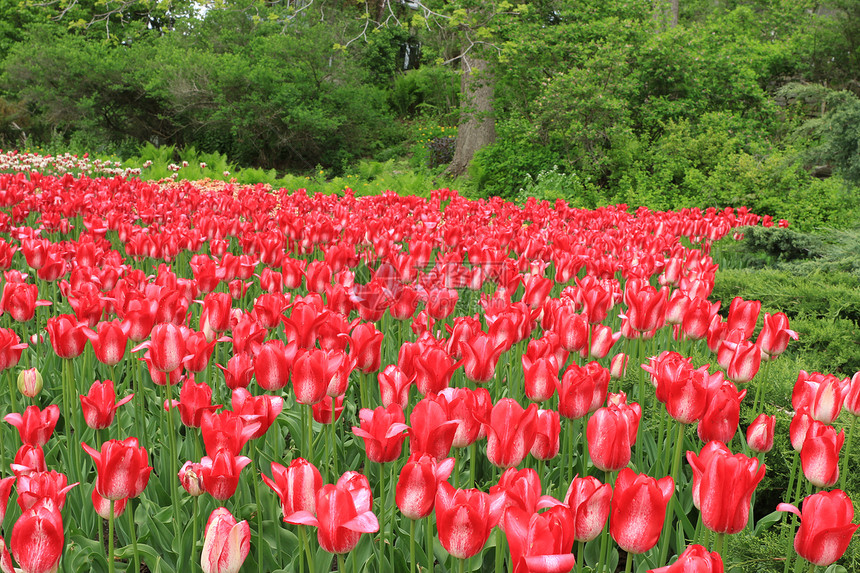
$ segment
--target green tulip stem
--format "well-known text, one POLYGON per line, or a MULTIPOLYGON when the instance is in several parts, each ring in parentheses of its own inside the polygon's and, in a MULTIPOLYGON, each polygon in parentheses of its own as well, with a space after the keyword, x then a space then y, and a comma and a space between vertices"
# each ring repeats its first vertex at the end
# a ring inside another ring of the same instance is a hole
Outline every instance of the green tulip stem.
POLYGON ((126 512, 128 516, 129 534, 131 538, 134 558, 134 572, 138 572, 140 569, 140 558, 135 527, 133 509, 133 498, 129 498, 127 502, 126 512))
POLYGON ((197 553, 197 544, 199 532, 199 496, 193 496, 192 534, 191 557, 190 561, 192 568, 198 562, 197 553))
MULTIPOLYGON (((609 555, 609 544, 611 536, 608 521, 605 525, 601 535, 599 562, 596 570, 600 571, 604 570, 609 572, 608 553, 609 555)), ((605 483, 612 485, 614 489, 615 480, 613 474, 615 472, 605 471, 605 483)))
POLYGON ((852 452, 852 442, 854 437, 856 424, 858 417, 856 416, 852 416, 852 420, 848 434, 846 448, 845 446, 842 462, 842 467, 840 471, 839 484, 839 489, 844 490, 845 488, 845 482, 848 472, 847 468, 849 459, 852 452))
POLYGON ((810 562, 809 564, 808 573, 815 573, 817 566, 813 563, 810 562))
POLYGON ((336 430, 335 428, 336 422, 334 410, 334 403, 333 406, 332 419, 329 425, 329 433, 331 440, 331 448, 328 453, 330 458, 332 461, 332 472, 333 470, 332 482, 336 482, 339 473, 338 470, 338 459, 336 430))
POLYGON ((305 525, 299 525, 300 537, 307 557, 308 569, 309 572, 313 573, 314 569, 314 560, 313 555, 311 551, 310 544, 307 533, 305 525))
POLYGON ((632 553, 627 553, 626 557, 625 568, 625 573, 631 573, 632 571, 632 567, 634 559, 634 554, 632 553))
MULTIPOLYGON (((669 547, 671 540, 670 532, 674 525, 674 504, 671 499, 668 507, 663 530, 660 541, 660 556, 659 565, 665 565, 668 557, 669 547)), ((678 485, 678 474, 680 470, 681 453, 683 449, 685 425, 680 422, 676 422, 677 430, 671 474, 676 489, 678 485)))
POLYGON ((109 573, 115 573, 114 546, 114 517, 115 501, 110 499, 109 506, 109 524, 108 537, 109 535, 108 544, 108 563, 109 573))
POLYGON ((433 522, 432 514, 426 518, 425 538, 426 546, 426 555, 428 562, 428 571, 430 572, 434 571, 434 564, 435 560, 434 555, 434 545, 433 522))
POLYGON ((589 452, 589 447, 587 439, 587 427, 591 414, 586 414, 580 421, 581 432, 582 454, 580 476, 584 478, 588 476, 588 466, 590 453, 589 452))
POLYGON ((576 573, 582 573, 583 569, 583 563, 584 555, 583 557, 585 542, 581 541, 576 541, 576 547, 577 545, 576 554, 576 573))
MULTIPOLYGON (((180 506, 178 496, 178 491, 176 482, 178 474, 177 461, 177 454, 176 433, 174 429, 173 416, 176 409, 171 407, 166 413, 167 419, 167 428, 169 440, 170 465, 170 473, 167 479, 168 489, 170 490, 174 515, 174 533, 178 539, 180 536, 180 506)), ((172 404, 172 386, 169 379, 165 385, 166 400, 167 404, 172 404)))
MULTIPOLYGON (((645 341, 640 337, 636 338, 637 346, 638 396, 638 402, 643 409, 646 409, 645 394, 645 378, 647 374, 641 367, 644 361, 645 347, 645 341)), ((644 463, 644 448, 640 445, 636 450, 636 464, 639 471, 643 471, 644 463)))
MULTIPOLYGON (((336 556, 338 567, 337 571, 346 571, 345 559, 345 555, 343 554, 337 554, 336 556)), ((352 559, 354 565, 355 562, 355 557, 353 554, 352 559)))
POLYGON ((504 536, 500 527, 495 530, 496 538, 495 563, 495 573, 504 573, 504 536))
POLYGON ((388 515, 388 519, 390 526, 390 535, 389 539, 390 545, 389 551, 390 555, 390 566, 394 570, 395 556, 395 543, 396 537, 395 518, 395 487, 396 483, 395 478, 395 462, 388 462, 389 474, 386 486, 386 505, 389 509, 388 515))
POLYGON ((308 403, 304 411, 306 426, 306 452, 307 459, 310 463, 314 464, 313 441, 313 425, 312 406, 308 403))
POLYGON ((467 559, 459 559, 458 562, 458 567, 459 573, 465 573, 466 569, 465 570, 465 566, 467 559))
MULTIPOLYGON (((255 510, 257 519, 257 556, 258 572, 263 573, 262 556, 263 558, 263 527, 262 516, 261 497, 259 491, 259 485, 260 479, 255 475, 252 480, 254 491, 254 497, 256 506, 255 510)), ((255 442, 257 456, 255 462, 262 475, 262 454, 260 440, 255 442)))
POLYGON ((756 380, 756 390, 753 405, 753 416, 757 416, 761 403, 764 385, 769 379, 769 373, 772 361, 773 360, 768 360, 765 365, 763 375, 764 376, 756 380))
POLYGON ((416 557, 416 544, 415 540, 416 534, 416 522, 414 519, 410 521, 410 571, 413 572, 418 570, 418 567, 416 557))
POLYGON ((12 412, 18 412, 17 395, 17 386, 15 377, 13 374, 13 368, 6 369, 6 374, 10 391, 12 412))
POLYGON ((475 441, 468 446, 469 454, 469 488, 474 488, 475 486, 477 466, 477 447, 475 441))
POLYGON ((146 418, 144 408, 144 397, 142 392, 141 371, 141 360, 134 359, 132 382, 133 391, 135 395, 132 407, 135 410, 134 421, 136 435, 140 441, 141 445, 152 448, 147 434, 144 430, 146 418))
POLYGON ((713 550, 723 556, 725 544, 725 533, 716 533, 716 537, 715 537, 713 550))

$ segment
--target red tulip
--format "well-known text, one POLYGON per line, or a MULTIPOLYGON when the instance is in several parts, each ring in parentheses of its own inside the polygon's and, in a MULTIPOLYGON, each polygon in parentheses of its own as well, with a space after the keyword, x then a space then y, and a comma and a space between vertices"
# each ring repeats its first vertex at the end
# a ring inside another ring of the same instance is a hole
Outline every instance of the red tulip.
POLYGON ((230 512, 224 506, 216 509, 211 513, 206 525, 204 542, 201 557, 201 566, 204 573, 238 573, 250 550, 250 529, 247 521, 237 522, 230 512))
POLYGON ((409 391, 415 379, 414 375, 408 376, 396 365, 388 365, 378 376, 382 405, 385 407, 395 403, 405 408, 408 403, 409 397, 409 391))
POLYGON ((24 573, 52 573, 58 570, 59 562, 63 552, 64 538, 62 518, 59 511, 51 501, 46 501, 31 508, 23 513, 15 523, 11 535, 10 546, 11 552, 24 573))
POLYGON ((833 427, 814 420, 811 424, 806 434, 800 454, 803 472, 806 478, 814 485, 821 488, 833 486, 839 478, 839 455, 844 442, 844 429, 837 434, 833 427))
POLYGON ((87 338, 85 332, 86 324, 80 322, 72 315, 64 314, 48 318, 46 327, 52 347, 58 357, 66 359, 74 358, 80 355, 84 351, 87 338))
POLYGON ((405 416, 399 405, 393 404, 387 408, 380 407, 373 410, 362 408, 359 413, 359 418, 361 426, 352 428, 353 433, 364 440, 367 456, 370 461, 381 463, 391 462, 399 457, 403 441, 406 437, 405 433, 409 428, 405 423, 405 416))
POLYGON ((535 429, 535 441, 531 448, 530 453, 535 459, 546 461, 552 459, 558 454, 560 445, 560 433, 561 433, 559 412, 552 410, 545 410, 539 409, 537 413, 535 429))
POLYGON ((706 409, 698 425, 697 430, 698 435, 703 442, 715 440, 726 443, 730 442, 738 428, 740 412, 740 404, 746 394, 746 390, 739 392, 735 386, 730 381, 723 381, 716 389, 710 390, 706 409))
POLYGON ((320 402, 327 393, 329 383, 347 356, 341 352, 313 349, 300 351, 295 360, 292 371, 292 380, 297 403, 310 405, 320 402))
POLYGON ((590 458, 595 466, 604 471, 617 471, 625 467, 629 464, 631 456, 631 447, 635 443, 641 414, 641 409, 638 403, 632 403, 599 408, 588 421, 586 432, 590 458))
POLYGON ((554 507, 541 514, 529 513, 518 508, 511 508, 504 515, 504 529, 510 549, 514 573, 528 573, 534 571, 540 571, 544 573, 569 573, 575 565, 575 556, 571 553, 574 540, 574 532, 573 521, 570 509, 563 505, 554 507))
POLYGON ((558 383, 559 401, 559 415, 569 419, 579 419, 595 411, 605 402, 610 378, 609 371, 595 362, 591 362, 582 367, 572 363, 567 369, 558 383))
POLYGON ((626 374, 627 368, 629 361, 629 356, 623 353, 618 353, 612 359, 610 365, 610 380, 622 380, 626 374))
POLYGON ((299 347, 309 349, 314 347, 317 337, 317 330, 322 323, 326 321, 329 311, 317 309, 314 305, 303 301, 299 301, 293 304, 291 315, 283 318, 284 328, 289 341, 295 341, 299 347))
POLYGON ((756 324, 761 307, 761 301, 746 301, 739 297, 735 297, 732 301, 730 305, 727 322, 729 330, 741 329, 744 334, 743 339, 749 339, 755 329, 756 324))
POLYGON ((466 388, 449 388, 444 389, 434 398, 430 398, 441 405, 445 411, 448 419, 457 423, 457 429, 451 447, 462 448, 472 444, 480 437, 482 422, 479 410, 479 402, 483 399, 490 400, 488 391, 484 388, 473 390, 466 388))
POLYGON ((674 564, 647 571, 650 573, 724 573, 724 568, 722 557, 716 552, 708 552, 706 548, 700 545, 689 545, 674 564))
POLYGON ((419 401, 413 409, 410 417, 411 427, 409 431, 410 445, 410 451, 411 455, 427 453, 439 461, 447 458, 452 446, 453 440, 458 428, 458 422, 449 420, 446 411, 438 402, 426 398, 419 401))
POLYGON ((280 340, 268 340, 261 348, 254 359, 254 372, 257 383, 263 390, 274 391, 285 388, 289 381, 290 371, 297 355, 298 347, 293 343, 286 345, 280 340))
POLYGON ((13 462, 10 466, 14 474, 19 477, 30 473, 47 471, 44 453, 41 446, 36 446, 25 444, 16 452, 13 462))
POLYGON ((234 356, 246 353, 257 354, 267 334, 267 330, 257 323, 250 314, 242 314, 237 320, 231 331, 233 344, 234 356))
POLYGON ((248 457, 234 455, 228 448, 222 448, 217 451, 213 457, 206 456, 201 461, 201 478, 205 491, 215 499, 223 501, 229 499, 234 494, 239 482, 239 477, 242 469, 252 461, 248 457))
POLYGON ((856 372, 851 378, 845 391, 844 406, 853 416, 860 416, 860 372, 856 372))
POLYGON ((227 293, 220 293, 210 292, 205 297, 203 303, 203 309, 200 316, 200 331, 206 334, 209 341, 214 340, 216 334, 220 334, 228 330, 230 325, 232 302, 232 297, 227 293))
POLYGON ((170 373, 181 367, 186 356, 185 333, 182 328, 171 323, 155 325, 151 333, 151 339, 132 349, 132 352, 147 347, 153 367, 161 372, 170 373))
POLYGON ((564 502, 573 512, 575 539, 582 542, 587 542, 596 538, 602 531, 609 516, 612 496, 612 487, 608 484, 603 484, 596 478, 589 476, 584 478, 577 477, 572 481, 566 494, 564 502))
POLYGON ((844 396, 849 388, 849 378, 841 379, 831 374, 826 375, 816 372, 809 374, 803 370, 800 371, 792 393, 792 404, 796 411, 803 407, 809 408, 809 412, 813 418, 826 424, 832 423, 840 414, 844 401, 844 396))
POLYGON ((148 463, 148 454, 146 449, 139 446, 136 438, 130 437, 122 441, 110 440, 102 445, 100 453, 84 443, 81 444, 84 450, 93 458, 98 475, 96 486, 99 495, 109 500, 117 501, 126 498, 138 497, 147 485, 152 468, 148 463))
POLYGON ((269 395, 253 396, 245 388, 238 388, 232 392, 231 404, 233 411, 241 417, 246 424, 259 423, 259 427, 255 433, 251 435, 251 439, 256 439, 265 435, 283 409, 284 402, 282 397, 269 395))
POLYGON ((749 341, 742 341, 735 343, 726 341, 722 344, 732 349, 732 353, 729 357, 728 364, 721 362, 721 366, 726 367, 726 377, 737 384, 742 384, 751 381, 757 373, 760 367, 761 359, 761 351, 755 344, 749 341))
POLYGON ((213 412, 222 407, 221 405, 211 405, 212 390, 205 382, 197 383, 192 378, 188 378, 184 382, 180 391, 179 400, 174 400, 169 404, 165 403, 165 409, 178 408, 180 414, 180 418, 183 424, 189 427, 201 427, 203 415, 207 412, 213 412))
POLYGON ((363 323, 356 326, 349 337, 350 341, 350 355, 356 362, 355 367, 365 373, 370 373, 379 370, 381 358, 381 346, 383 339, 383 333, 378 330, 373 323, 363 323))
POLYGON ((790 441, 794 450, 800 452, 809 429, 814 420, 809 414, 809 410, 805 407, 801 407, 793 415, 789 430, 790 441))
POLYGON ((201 431, 207 456, 214 457, 220 449, 225 448, 230 451, 233 455, 238 456, 244 446, 259 429, 260 422, 248 422, 236 412, 228 411, 223 411, 217 414, 207 411, 202 414, 201 431))
POLYGON ((764 453, 768 452, 772 449, 774 444, 775 416, 769 416, 762 413, 749 425, 746 436, 748 445, 752 451, 759 453, 764 453))
POLYGON ((811 563, 821 566, 828 566, 841 558, 847 549, 854 533, 860 525, 851 523, 854 516, 853 504, 847 495, 841 490, 833 490, 814 494, 803 500, 802 511, 790 504, 780 503, 776 510, 791 512, 798 516, 801 521, 794 542, 794 548, 799 555, 811 563))
POLYGON ((187 460, 180 469, 178 473, 178 477, 181 484, 188 494, 195 497, 199 496, 205 493, 205 489, 202 478, 202 464, 198 463, 193 463, 187 460))
POLYGON ((788 328, 789 324, 787 316, 781 312, 773 314, 765 313, 763 325, 755 344, 760 348, 763 354, 763 360, 771 360, 782 354, 786 349, 790 339, 797 340, 799 336, 798 333, 788 328))
POLYGON ((631 328, 639 332, 647 332, 661 327, 664 323, 667 298, 667 290, 659 291, 649 286, 643 286, 637 290, 633 290, 628 286, 624 294, 624 299, 628 306, 626 318, 628 319, 631 328))
POLYGON ((117 409, 122 405, 132 400, 134 394, 129 395, 117 402, 113 383, 110 379, 103 382, 96 381, 92 384, 87 395, 80 395, 81 405, 85 421, 88 427, 98 430, 108 428, 113 422, 117 409))
POLYGON ((253 314, 259 324, 268 330, 275 328, 283 319, 283 312, 289 305, 290 297, 280 293, 265 293, 258 297, 254 304, 253 310, 253 314))
POLYGON ((0 306, 4 312, 8 312, 13 319, 18 322, 27 322, 33 319, 36 306, 47 306, 51 304, 49 301, 38 300, 38 286, 31 284, 8 282, 4 285, 0 306))
POLYGON ((35 472, 20 476, 17 484, 18 504, 23 512, 33 507, 37 504, 47 499, 51 500, 56 508, 61 511, 65 504, 66 494, 78 484, 67 485, 67 476, 55 471, 48 472, 35 472))
POLYGON ((415 383, 420 394, 425 395, 432 393, 437 393, 449 386, 450 381, 454 372, 464 361, 454 362, 448 354, 442 347, 435 345, 429 345, 421 349, 421 353, 415 357, 414 362, 416 378, 415 383))
POLYGON ((693 298, 683 314, 681 325, 681 330, 688 339, 699 340, 706 338, 712 323, 717 314, 720 304, 719 302, 711 304, 706 298, 693 298))
MULTIPOLYGON (((97 490, 94 486, 91 498, 94 509, 99 517, 106 520, 110 519, 110 506, 111 502, 99 495, 97 490)), ((114 501, 113 514, 115 519, 119 517, 123 514, 128 502, 128 499, 114 501)))
POLYGON ((96 332, 88 328, 84 332, 90 341, 97 359, 103 364, 111 366, 119 363, 123 358, 125 353, 130 327, 127 322, 108 321, 98 323, 96 332))
POLYGON ((519 465, 530 451, 535 439, 537 411, 537 405, 533 404, 524 409, 515 401, 509 398, 502 398, 493 407, 488 421, 484 424, 487 435, 487 457, 490 462, 501 468, 510 468, 519 465))
POLYGON ((537 511, 541 495, 541 486, 540 479, 536 471, 530 468, 519 470, 509 468, 502 473, 497 485, 491 486, 489 491, 491 502, 490 517, 493 525, 500 524, 504 530, 504 520, 505 514, 510 508, 515 507, 531 515, 537 511))
POLYGON ((591 325, 591 343, 588 349, 583 349, 581 353, 582 357, 604 358, 608 355, 614 345, 622 336, 621 332, 613 332, 611 327, 599 324, 591 325))
POLYGON ((7 414, 3 419, 18 430, 22 443, 37 446, 45 445, 52 434, 60 416, 59 406, 54 404, 47 407, 43 410, 34 405, 26 408, 23 415, 16 413, 7 414))
POLYGON ((532 351, 534 347, 530 342, 527 352, 521 356, 524 377, 525 395, 529 400, 540 403, 550 399, 555 392, 558 381, 560 367, 556 355, 534 356, 532 351))
POLYGON ((366 477, 355 472, 345 472, 335 485, 328 484, 318 491, 316 497, 316 516, 307 511, 297 511, 289 522, 318 527, 318 540, 322 548, 329 553, 344 554, 355 548, 359 541, 361 533, 372 533, 379 530, 378 520, 372 510, 372 493, 366 477))
POLYGON ((0 480, 0 522, 1 524, 5 517, 12 488, 18 476, 11 476, 1 479, 0 480))
POLYGON ((154 326, 158 309, 158 301, 153 299, 137 299, 129 301, 121 316, 123 323, 128 329, 128 339, 137 342, 141 342, 145 340, 149 337, 154 326))
POLYGON ((621 548, 629 553, 641 554, 653 548, 659 539, 664 522, 667 506, 674 491, 674 481, 670 475, 658 480, 644 474, 637 474, 625 466, 618 474, 611 503, 610 522, 610 533, 612 537, 621 548))
POLYGON ((239 353, 241 354, 235 354, 228 360, 226 368, 220 364, 215 365, 222 370, 225 380, 225 384, 232 390, 239 388, 244 388, 249 385, 254 373, 254 360, 251 354, 239 353))
POLYGON ((217 340, 207 341, 206 336, 203 332, 191 331, 185 331, 185 352, 184 365, 187 370, 191 372, 198 373, 207 369, 217 340))
POLYGON ((330 396, 325 396, 323 400, 312 406, 312 416, 315 421, 321 424, 331 424, 340 419, 344 409, 344 395, 333 398, 330 396))
POLYGON ((589 327, 586 315, 575 313, 574 308, 568 305, 563 305, 556 310, 553 322, 553 329, 559 336, 561 347, 570 352, 580 351, 586 346, 589 333, 589 327))
POLYGON ((756 459, 739 454, 732 456, 729 450, 710 445, 708 453, 704 452, 697 458, 693 452, 687 452, 688 459, 694 467, 694 488, 697 492, 699 507, 701 511, 704 525, 714 532, 733 534, 738 533, 746 527, 749 517, 750 502, 753 492, 765 475, 765 466, 756 459))
POLYGON ((467 559, 481 551, 489 536, 492 526, 490 519, 490 504, 489 495, 476 489, 464 490, 455 490, 448 482, 442 482, 436 494, 435 509, 439 541, 448 553, 459 559, 467 559))
POLYGON ((405 517, 415 520, 429 516, 434 509, 435 497, 440 483, 447 480, 454 468, 454 458, 447 458, 440 462, 430 455, 423 454, 411 455, 401 471, 395 490, 395 501, 398 507, 405 517))
POLYGON ((316 507, 316 494, 323 487, 323 482, 320 472, 313 464, 302 458, 296 458, 290 463, 289 468, 275 462, 271 463, 272 478, 262 475, 263 481, 279 496, 284 521, 289 522, 292 515, 299 511, 306 511, 315 515, 316 507))
POLYGON ((19 362, 22 350, 29 345, 21 342, 17 334, 11 329, 0 328, 0 371, 16 366, 19 362))

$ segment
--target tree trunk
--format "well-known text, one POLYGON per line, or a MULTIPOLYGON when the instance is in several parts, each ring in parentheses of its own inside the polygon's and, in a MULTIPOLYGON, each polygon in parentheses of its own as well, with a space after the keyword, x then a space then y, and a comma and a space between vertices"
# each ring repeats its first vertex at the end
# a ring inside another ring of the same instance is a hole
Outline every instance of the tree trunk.
POLYGON ((463 61, 464 69, 461 81, 461 108, 454 157, 446 171, 448 175, 456 177, 465 173, 474 153, 495 140, 495 122, 493 112, 494 80, 487 61, 479 58, 464 56, 463 61))

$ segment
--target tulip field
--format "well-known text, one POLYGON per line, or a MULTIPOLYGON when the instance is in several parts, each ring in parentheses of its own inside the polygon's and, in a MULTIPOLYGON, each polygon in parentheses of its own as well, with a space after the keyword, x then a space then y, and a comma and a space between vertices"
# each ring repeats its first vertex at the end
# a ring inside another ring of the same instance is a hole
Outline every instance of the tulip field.
POLYGON ((716 274, 715 242, 742 238, 743 226, 788 224, 738 208, 660 212, 618 204, 589 211, 539 201, 468 200, 449 188, 436 190, 426 199, 387 193, 378 196, 326 195, 217 181, 140 180, 136 172, 79 160, 7 154, 0 160, 0 267, 4 271, 0 304, 0 526, 0 571, 207 573, 605 572, 846 571, 839 563, 858 527, 845 487, 852 436, 836 418, 860 416, 860 379, 800 370, 789 403, 774 404, 763 396, 771 367, 797 337, 784 313, 764 313, 756 300, 711 301, 716 274), (765 563, 738 562, 731 549, 739 534, 776 540, 786 550, 765 563), (790 467, 787 488, 765 492, 760 485, 775 457, 790 467), (774 448, 776 416, 790 418, 790 450, 774 448), (755 504, 764 494, 783 503, 755 504))

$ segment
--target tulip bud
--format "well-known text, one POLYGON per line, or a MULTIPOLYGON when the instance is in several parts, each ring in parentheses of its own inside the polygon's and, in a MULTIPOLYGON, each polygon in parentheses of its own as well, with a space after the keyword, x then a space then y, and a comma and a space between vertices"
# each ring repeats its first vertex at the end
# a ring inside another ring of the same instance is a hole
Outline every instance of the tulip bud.
POLYGON ((190 496, 199 496, 206 492, 203 485, 202 472, 202 464, 198 463, 193 463, 187 460, 178 473, 178 476, 183 487, 190 496))
POLYGON ((629 355, 622 353, 618 353, 611 359, 610 368, 610 378, 613 380, 619 380, 623 379, 626 373, 628 362, 629 364, 629 355))
POLYGON ((39 394, 43 387, 43 378, 39 371, 35 368, 31 368, 26 370, 22 370, 19 374, 17 380, 17 385, 20 392, 25 396, 29 398, 33 398, 39 394))
POLYGON ((237 522, 226 508, 220 507, 212 512, 207 523, 203 549, 201 555, 201 567, 205 573, 238 573, 250 550, 250 530, 247 521, 237 522))
POLYGON ((747 430, 747 441, 751 450, 758 453, 765 453, 770 451, 773 447, 774 443, 775 417, 762 413, 751 423, 747 430))

